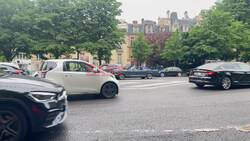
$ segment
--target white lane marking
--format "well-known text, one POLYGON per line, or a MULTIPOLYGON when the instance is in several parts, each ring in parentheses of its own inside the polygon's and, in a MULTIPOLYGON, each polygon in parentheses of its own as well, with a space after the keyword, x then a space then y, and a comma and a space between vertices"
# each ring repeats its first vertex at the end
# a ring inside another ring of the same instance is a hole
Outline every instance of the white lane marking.
POLYGON ((220 129, 213 128, 215 129, 211 128, 205 128, 203 129, 194 129, 194 131, 201 132, 213 132, 220 131, 220 129))
POLYGON ((138 84, 140 82, 120 82, 120 85, 124 85, 133 84, 138 84))
POLYGON ((163 132, 168 133, 172 133, 174 131, 172 130, 163 130, 163 132))
POLYGON ((160 88, 167 87, 177 86, 182 85, 186 85, 190 83, 186 82, 184 83, 175 84, 163 85, 151 87, 135 87, 129 86, 125 87, 121 87, 121 89, 134 90, 134 89, 141 90, 148 90, 160 88))
POLYGON ((131 86, 133 88, 147 87, 159 86, 164 85, 178 84, 181 83, 186 83, 186 81, 174 81, 170 82, 158 83, 149 84, 145 84, 141 85, 131 86))

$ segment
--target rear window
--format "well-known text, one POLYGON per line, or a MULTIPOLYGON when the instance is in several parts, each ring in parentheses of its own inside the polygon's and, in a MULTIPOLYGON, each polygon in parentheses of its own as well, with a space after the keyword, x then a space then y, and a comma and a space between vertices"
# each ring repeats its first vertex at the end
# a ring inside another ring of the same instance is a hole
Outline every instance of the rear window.
POLYGON ((197 69, 211 70, 215 70, 220 68, 219 67, 223 64, 219 63, 209 63, 198 67, 197 69))

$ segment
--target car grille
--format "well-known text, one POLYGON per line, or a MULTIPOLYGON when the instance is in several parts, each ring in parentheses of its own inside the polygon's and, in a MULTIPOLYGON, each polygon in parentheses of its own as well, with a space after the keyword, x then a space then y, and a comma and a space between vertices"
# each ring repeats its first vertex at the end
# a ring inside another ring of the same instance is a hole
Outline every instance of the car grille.
POLYGON ((54 120, 60 112, 61 111, 57 111, 55 112, 49 113, 45 121, 44 126, 48 126, 52 124, 54 120))

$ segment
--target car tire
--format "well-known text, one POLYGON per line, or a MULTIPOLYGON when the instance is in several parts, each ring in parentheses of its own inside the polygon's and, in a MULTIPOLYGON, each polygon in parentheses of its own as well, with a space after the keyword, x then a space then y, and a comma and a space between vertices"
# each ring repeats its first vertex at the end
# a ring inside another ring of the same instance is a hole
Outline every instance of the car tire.
POLYGON ((124 80, 125 79, 125 75, 124 74, 120 74, 119 76, 119 80, 124 80))
POLYGON ((197 84, 195 85, 199 88, 204 88, 205 85, 203 84, 197 84))
POLYGON ((152 74, 147 74, 146 77, 148 79, 152 79, 153 78, 152 74))
POLYGON ((145 79, 145 77, 141 77, 141 79, 145 79))
POLYGON ((232 86, 232 82, 230 78, 226 76, 227 77, 223 77, 221 80, 220 84, 220 88, 224 90, 229 90, 232 86))
POLYGON ((115 83, 109 82, 107 83, 105 83, 102 87, 101 92, 101 96, 106 99, 111 99, 115 97, 118 93, 119 89, 118 91, 118 87, 115 83))
POLYGON ((22 111, 17 108, 13 106, 8 106, 0 105, 0 136, 0 140, 8 140, 19 141, 24 140, 27 134, 28 128, 28 123, 26 118, 22 111), (1 126, 2 124, 2 128, 1 126))
POLYGON ((165 77, 165 74, 164 73, 160 73, 160 77, 165 77))

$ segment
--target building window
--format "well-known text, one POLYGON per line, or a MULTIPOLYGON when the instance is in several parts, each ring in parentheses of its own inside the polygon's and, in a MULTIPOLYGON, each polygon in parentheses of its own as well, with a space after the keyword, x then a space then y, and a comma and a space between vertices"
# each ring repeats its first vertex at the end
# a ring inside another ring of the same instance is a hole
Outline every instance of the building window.
POLYGON ((120 54, 118 54, 118 64, 122 64, 122 55, 120 54))

